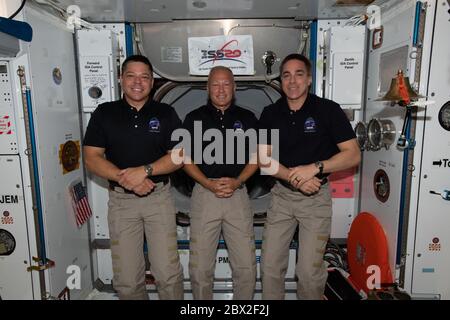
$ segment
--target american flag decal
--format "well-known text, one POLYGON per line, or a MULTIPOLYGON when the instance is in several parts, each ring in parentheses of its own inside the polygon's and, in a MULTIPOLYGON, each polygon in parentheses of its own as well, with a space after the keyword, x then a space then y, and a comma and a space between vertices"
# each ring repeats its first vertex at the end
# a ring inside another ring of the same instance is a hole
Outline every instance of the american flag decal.
POLYGON ((85 190, 82 184, 82 182, 78 182, 70 188, 70 194, 72 199, 72 203, 74 210, 77 226, 79 227, 85 223, 92 215, 92 213, 85 190))

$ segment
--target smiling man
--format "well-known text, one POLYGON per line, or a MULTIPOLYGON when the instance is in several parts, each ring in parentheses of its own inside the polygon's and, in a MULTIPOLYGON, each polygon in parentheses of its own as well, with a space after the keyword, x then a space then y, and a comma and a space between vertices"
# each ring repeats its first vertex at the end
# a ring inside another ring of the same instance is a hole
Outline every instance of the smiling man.
MULTIPOLYGON (((232 161, 225 163, 222 158, 211 163, 205 159, 195 159, 185 163, 184 169, 196 182, 192 193, 191 204, 191 220, 189 269, 194 299, 209 300, 213 298, 213 283, 216 255, 220 234, 222 233, 227 246, 232 271, 233 287, 233 299, 244 300, 253 299, 256 280, 256 262, 253 223, 253 214, 245 185, 245 181, 254 174, 258 167, 256 163, 250 163, 250 145, 245 150, 244 161, 240 162, 235 151, 232 161)), ((201 123, 202 136, 205 131, 214 130, 222 137, 226 137, 226 130, 232 130, 238 134, 245 135, 246 130, 254 130, 257 125, 257 120, 254 114, 250 111, 234 104, 234 96, 236 87, 233 74, 229 68, 222 66, 216 66, 210 70, 207 86, 208 98, 208 103, 188 114, 184 121, 183 125, 194 137, 195 123, 201 123)), ((193 142, 194 146, 190 148, 194 151, 196 144, 202 151, 209 147, 209 142, 200 140, 193 142)), ((226 159, 227 144, 234 146, 234 140, 227 140, 223 138, 220 146, 226 159)), ((187 156, 193 157, 187 150, 187 156)))
POLYGON ((330 173, 356 166, 360 161, 360 151, 352 128, 344 112, 337 103, 319 97, 308 92, 312 81, 310 61, 304 56, 299 54, 290 54, 281 62, 280 73, 284 96, 275 103, 265 108, 260 118, 259 125, 261 129, 279 130, 279 142, 273 140, 266 145, 260 145, 260 152, 270 155, 274 143, 279 143, 279 159, 271 159, 279 162, 278 170, 275 175, 278 181, 271 191, 272 201, 268 211, 263 237, 261 264, 263 299, 284 299, 284 280, 288 264, 288 250, 297 226, 299 227, 298 261, 296 267, 296 275, 298 279, 297 294, 298 299, 322 299, 327 276, 323 255, 331 230, 332 203, 327 178, 330 173))
POLYGON ((149 97, 153 84, 153 69, 149 60, 143 56, 130 56, 123 62, 121 80, 123 99, 99 105, 92 115, 84 139, 84 158, 87 169, 93 174, 108 180, 110 186, 108 219, 114 276, 113 283, 120 299, 148 299, 145 285, 144 234, 147 240, 149 249, 148 256, 160 299, 183 299, 183 277, 177 249, 175 207, 169 191, 168 174, 180 167, 172 162, 170 153, 174 145, 171 139, 172 131, 182 125, 174 109, 168 105, 155 102, 149 97))

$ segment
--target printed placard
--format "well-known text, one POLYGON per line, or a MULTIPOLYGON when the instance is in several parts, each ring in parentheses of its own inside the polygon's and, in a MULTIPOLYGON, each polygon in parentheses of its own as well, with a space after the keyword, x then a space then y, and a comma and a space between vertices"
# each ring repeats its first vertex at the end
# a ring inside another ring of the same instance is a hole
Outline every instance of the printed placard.
POLYGON ((192 37, 188 39, 189 61, 189 73, 192 75, 208 75, 211 68, 220 65, 228 67, 232 70, 234 75, 254 75, 253 39, 251 35, 237 35, 235 36, 192 37))

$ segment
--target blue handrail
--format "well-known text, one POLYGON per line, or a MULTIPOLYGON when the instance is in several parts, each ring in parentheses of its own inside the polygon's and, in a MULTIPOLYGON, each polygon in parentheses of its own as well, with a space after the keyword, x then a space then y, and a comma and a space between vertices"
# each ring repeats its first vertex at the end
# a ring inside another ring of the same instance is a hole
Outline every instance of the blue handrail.
POLYGON ((415 48, 418 44, 419 33, 420 19, 420 15, 422 7, 422 2, 418 1, 416 4, 415 13, 414 29, 413 36, 413 46, 415 46, 415 48))
POLYGON ((312 69, 311 71, 312 77, 311 92, 315 93, 315 89, 316 83, 315 84, 316 78, 316 73, 317 53, 317 30, 318 24, 317 20, 314 20, 311 25, 310 33, 311 37, 310 44, 310 57, 309 57, 312 62, 312 69))
POLYGON ((37 214, 39 231, 40 247, 40 257, 43 264, 47 263, 46 248, 45 244, 44 227, 42 208, 41 196, 40 189, 40 183, 38 166, 37 153, 36 141, 34 127, 33 111, 31 97, 31 92, 29 88, 26 88, 26 93, 27 109, 31 143, 31 154, 33 165, 33 170, 34 184, 36 200, 37 214))
POLYGON ((125 33, 126 51, 126 55, 127 57, 133 55, 133 27, 132 27, 129 22, 125 23, 125 33))

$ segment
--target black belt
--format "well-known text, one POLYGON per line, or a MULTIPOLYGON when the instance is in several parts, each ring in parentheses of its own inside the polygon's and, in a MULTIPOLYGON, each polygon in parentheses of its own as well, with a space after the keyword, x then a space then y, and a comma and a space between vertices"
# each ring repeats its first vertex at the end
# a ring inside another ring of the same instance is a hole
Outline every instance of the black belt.
MULTIPOLYGON (((135 192, 124 188, 122 186, 115 182, 109 182, 109 188, 110 190, 122 193, 131 194, 135 194, 135 192)), ((166 185, 169 183, 169 179, 165 179, 161 181, 154 182, 155 184, 162 183, 164 184, 162 185, 166 185)))
MULTIPOLYGON (((280 179, 278 179, 279 183, 283 186, 293 191, 299 191, 299 192, 301 191, 290 184, 290 183, 284 180, 280 179)), ((325 177, 321 179, 321 185, 326 185, 324 184, 328 183, 328 179, 329 178, 325 177)))

